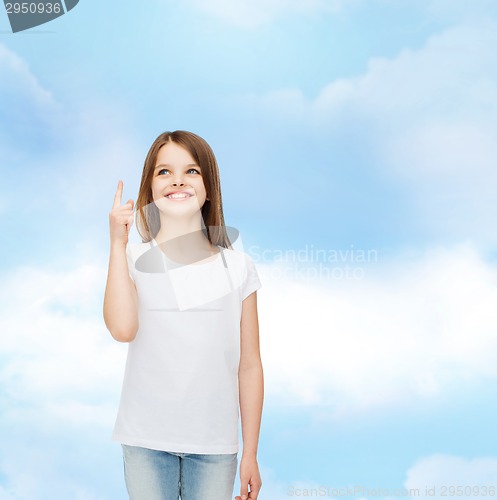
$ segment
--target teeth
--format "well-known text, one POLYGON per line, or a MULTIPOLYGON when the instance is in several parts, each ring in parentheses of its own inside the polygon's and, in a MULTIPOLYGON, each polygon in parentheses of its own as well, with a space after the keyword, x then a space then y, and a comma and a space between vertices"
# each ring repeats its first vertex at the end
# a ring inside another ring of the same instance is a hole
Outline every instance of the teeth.
POLYGON ((189 194, 179 193, 174 193, 167 196, 169 198, 185 198, 190 196, 189 194))

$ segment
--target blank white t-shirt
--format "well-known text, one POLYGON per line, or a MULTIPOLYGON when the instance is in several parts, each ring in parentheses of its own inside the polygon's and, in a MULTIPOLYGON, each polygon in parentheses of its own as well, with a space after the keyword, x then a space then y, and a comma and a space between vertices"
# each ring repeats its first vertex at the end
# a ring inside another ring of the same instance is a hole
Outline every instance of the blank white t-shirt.
POLYGON ((129 273, 135 283, 138 295, 139 328, 136 337, 129 345, 120 403, 112 439, 124 444, 166 451, 202 454, 226 454, 239 452, 238 433, 239 406, 238 372, 240 357, 240 323, 243 299, 262 286, 253 261, 245 252, 219 247, 220 251, 213 260, 182 266, 168 259, 154 240, 148 243, 128 244, 126 249, 129 273))

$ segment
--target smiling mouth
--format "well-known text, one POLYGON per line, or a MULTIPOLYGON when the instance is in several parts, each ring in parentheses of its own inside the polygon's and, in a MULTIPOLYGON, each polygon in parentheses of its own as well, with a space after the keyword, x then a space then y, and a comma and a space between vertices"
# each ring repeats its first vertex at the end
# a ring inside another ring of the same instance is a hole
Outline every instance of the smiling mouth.
POLYGON ((186 199, 192 196, 194 196, 188 193, 173 193, 168 195, 167 194, 166 198, 174 200, 181 200, 186 199))

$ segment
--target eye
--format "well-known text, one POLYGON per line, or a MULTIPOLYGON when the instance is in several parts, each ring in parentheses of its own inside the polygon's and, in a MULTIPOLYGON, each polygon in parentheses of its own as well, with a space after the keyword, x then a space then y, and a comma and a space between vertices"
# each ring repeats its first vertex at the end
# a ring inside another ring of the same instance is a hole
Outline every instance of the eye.
MULTIPOLYGON (((198 169, 194 168, 191 168, 187 170, 187 174, 188 173, 192 171, 195 173, 200 175, 200 171, 198 169)), ((170 172, 169 169, 165 168, 160 170, 157 172, 157 175, 161 175, 163 171, 164 172, 170 172)))

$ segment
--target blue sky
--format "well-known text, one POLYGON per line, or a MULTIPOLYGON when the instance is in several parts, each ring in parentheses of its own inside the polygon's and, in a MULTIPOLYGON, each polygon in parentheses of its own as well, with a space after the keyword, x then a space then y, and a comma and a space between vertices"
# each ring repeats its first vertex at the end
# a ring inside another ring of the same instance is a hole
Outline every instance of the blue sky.
MULTIPOLYGON (((216 0, 150 1, 146 6, 82 0, 71 12, 46 25, 12 35, 5 12, 0 14, 0 219, 2 223, 0 389, 0 499, 125 499, 120 448, 111 441, 127 347, 112 341, 101 316, 108 258, 108 216, 118 179, 124 179, 124 200, 136 198, 144 157, 153 139, 164 130, 187 129, 202 135, 213 147, 220 167, 226 223, 241 230, 243 248, 255 259, 263 286, 258 295, 266 392, 259 456, 263 485, 260 499, 290 499, 289 488, 303 493, 317 487, 420 488, 436 485, 438 497, 444 485, 497 485, 495 443, 497 356, 497 234, 493 217, 497 209, 497 5, 493 1, 431 0, 216 0), (313 258, 310 249, 321 250, 329 260, 313 258), (294 257, 299 250, 310 258, 304 263, 294 257), (375 257, 362 261, 361 251, 375 257)), ((392 493, 354 495, 358 498, 395 498, 392 493)))

